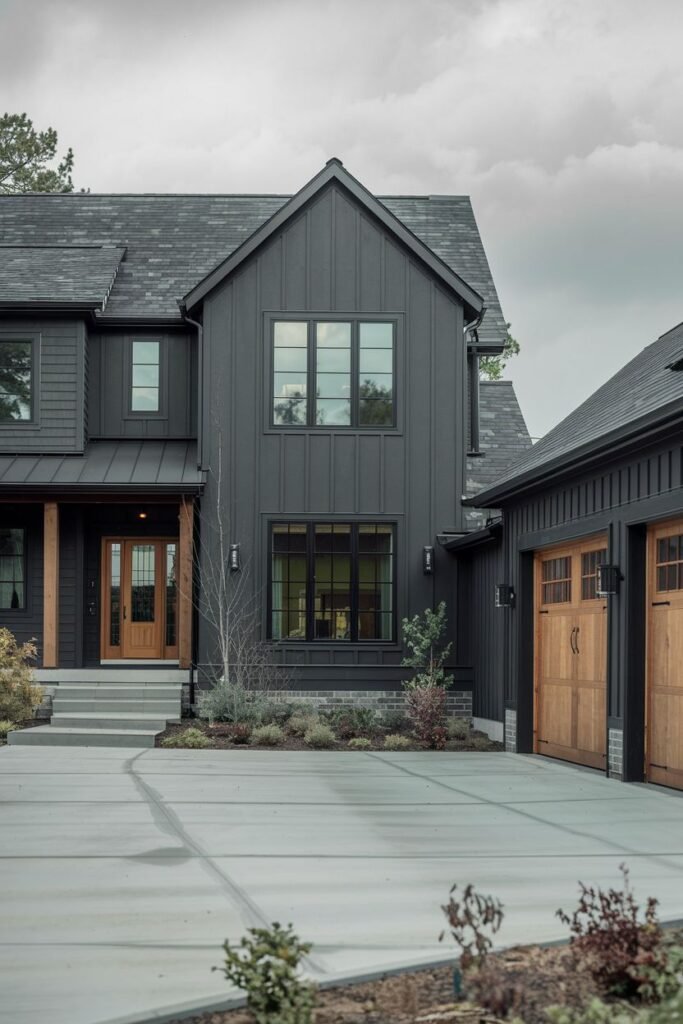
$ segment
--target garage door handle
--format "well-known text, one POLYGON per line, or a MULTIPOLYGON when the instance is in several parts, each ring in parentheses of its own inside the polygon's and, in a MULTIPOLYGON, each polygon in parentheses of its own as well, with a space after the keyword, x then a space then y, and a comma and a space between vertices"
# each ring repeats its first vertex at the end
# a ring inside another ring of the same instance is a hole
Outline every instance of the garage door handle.
POLYGON ((670 606, 670 602, 669 600, 665 600, 663 601, 656 601, 652 602, 652 606, 670 606))
POLYGON ((575 653, 580 655, 580 651, 578 643, 578 636, 580 631, 580 627, 576 627, 575 646, 575 653))
POLYGON ((573 627, 570 634, 570 643, 571 649, 573 653, 577 653, 577 650, 574 645, 574 638, 577 628, 578 627, 573 627))

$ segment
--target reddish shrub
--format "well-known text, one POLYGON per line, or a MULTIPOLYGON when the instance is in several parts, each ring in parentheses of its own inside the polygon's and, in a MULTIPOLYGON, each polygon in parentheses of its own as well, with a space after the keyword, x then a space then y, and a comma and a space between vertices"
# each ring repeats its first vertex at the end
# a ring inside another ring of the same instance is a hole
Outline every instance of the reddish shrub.
POLYGON ((446 722, 446 690, 441 686, 429 687, 418 686, 407 689, 405 697, 408 716, 412 723, 415 733, 419 740, 431 748, 444 749, 447 737, 446 722))
POLYGON ((229 726, 228 733, 227 733, 231 741, 235 744, 247 744, 251 738, 252 730, 248 724, 244 723, 236 723, 229 726))

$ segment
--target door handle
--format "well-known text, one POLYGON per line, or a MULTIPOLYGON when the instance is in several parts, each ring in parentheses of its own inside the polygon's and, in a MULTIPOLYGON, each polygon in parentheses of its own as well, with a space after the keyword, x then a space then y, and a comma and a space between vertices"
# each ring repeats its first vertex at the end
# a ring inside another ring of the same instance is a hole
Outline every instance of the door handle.
POLYGON ((575 652, 577 655, 580 654, 580 651, 578 643, 578 636, 580 631, 580 627, 576 626, 575 645, 575 652))
POLYGON ((576 650, 574 644, 574 635, 576 631, 576 627, 573 627, 570 634, 570 645, 572 652, 572 653, 576 653, 576 650))
POLYGON ((123 619, 126 620, 127 618, 127 610, 125 605, 123 608, 123 619))

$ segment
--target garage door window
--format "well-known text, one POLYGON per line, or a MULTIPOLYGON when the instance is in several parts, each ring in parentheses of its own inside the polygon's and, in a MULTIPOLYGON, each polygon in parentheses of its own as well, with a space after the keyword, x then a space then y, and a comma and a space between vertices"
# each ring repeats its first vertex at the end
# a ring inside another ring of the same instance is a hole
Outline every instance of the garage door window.
POLYGON ((657 544, 657 564, 656 568, 657 590, 661 592, 683 590, 683 535, 677 535, 658 539, 657 544))
POLYGON ((598 550, 581 553, 581 596, 582 600, 593 600, 597 598, 597 569, 598 565, 607 561, 607 550, 603 548, 598 550))
POLYGON ((562 557, 542 561, 542 604, 548 604, 562 603, 571 601, 571 557, 562 557))

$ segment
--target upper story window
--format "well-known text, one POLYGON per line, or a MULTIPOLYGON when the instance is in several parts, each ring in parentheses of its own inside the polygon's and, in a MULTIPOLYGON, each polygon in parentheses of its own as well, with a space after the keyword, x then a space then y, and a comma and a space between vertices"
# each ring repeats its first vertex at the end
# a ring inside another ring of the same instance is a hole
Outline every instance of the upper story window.
POLYGON ((160 408, 160 343, 156 340, 132 340, 131 411, 136 412, 158 412, 160 408))
POLYGON ((0 422, 12 422, 31 421, 33 414, 33 342, 29 340, 0 339, 0 422))
POLYGON ((0 610, 17 610, 25 608, 24 559, 25 547, 25 531, 20 528, 1 528, 0 533, 0 610))
POLYGON ((274 321, 273 330, 273 420, 274 426, 331 427, 391 427, 395 425, 394 385, 395 367, 395 322, 353 320, 274 321))

